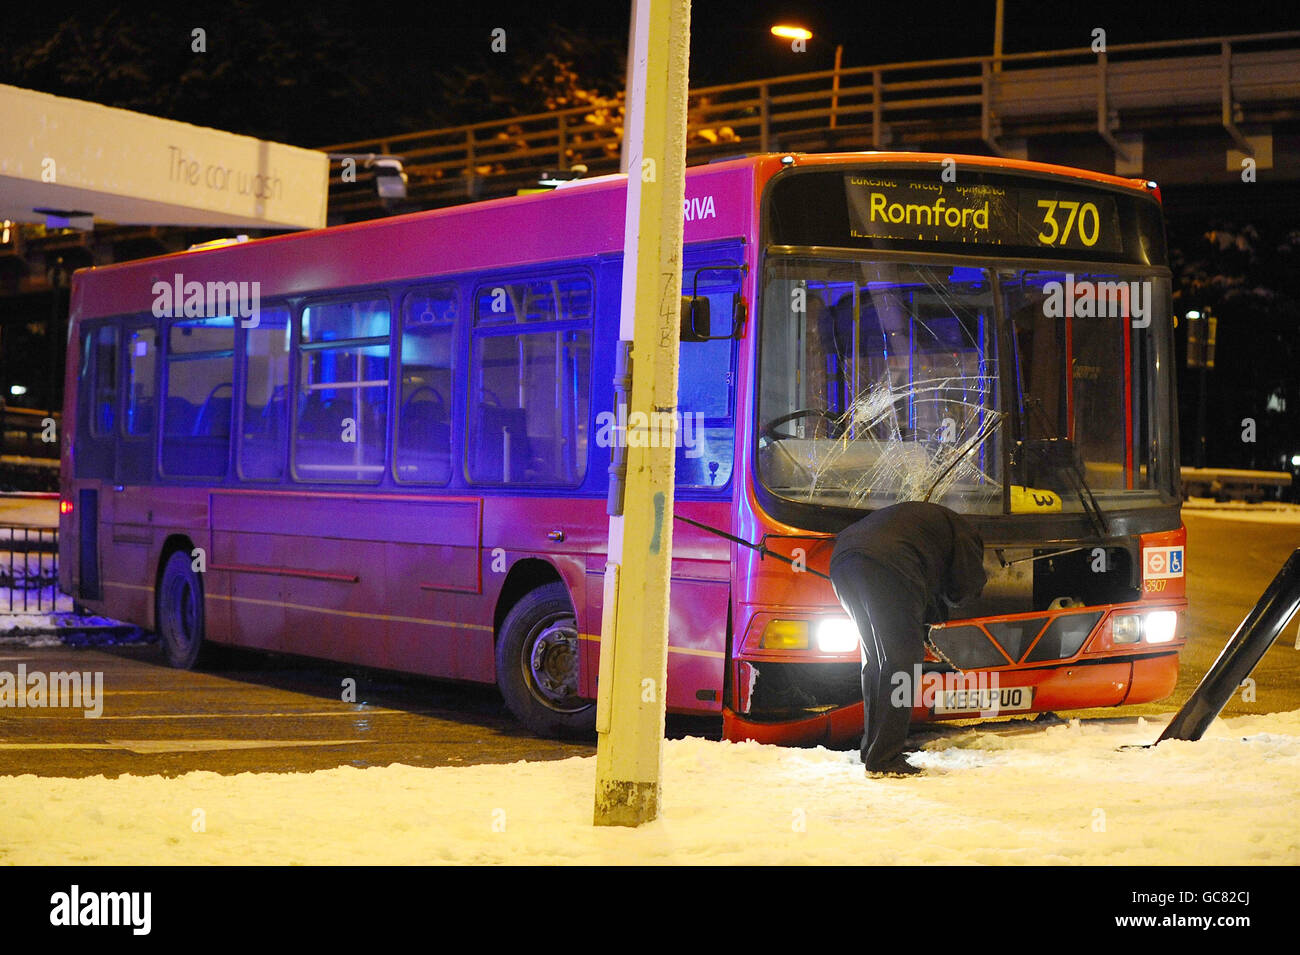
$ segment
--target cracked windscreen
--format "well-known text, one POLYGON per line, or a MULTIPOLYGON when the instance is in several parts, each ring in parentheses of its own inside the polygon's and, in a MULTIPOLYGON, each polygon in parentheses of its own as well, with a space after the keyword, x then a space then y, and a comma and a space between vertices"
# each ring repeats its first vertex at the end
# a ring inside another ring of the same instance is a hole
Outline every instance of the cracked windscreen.
POLYGON ((758 476, 770 491, 789 500, 842 507, 875 508, 899 501, 929 499, 964 513, 998 513, 1003 509, 1001 436, 996 426, 1001 402, 993 286, 987 269, 782 257, 769 260, 763 308, 758 454, 758 476))
POLYGON ((1088 495, 1103 509, 1168 504, 1172 499, 1172 424, 1161 397, 1172 393, 1168 355, 1169 283, 1163 276, 1127 271, 997 270, 958 265, 876 262, 783 255, 768 259, 762 313, 757 475, 769 491, 792 502, 870 509, 905 500, 931 500, 968 514, 1080 512, 1088 495))

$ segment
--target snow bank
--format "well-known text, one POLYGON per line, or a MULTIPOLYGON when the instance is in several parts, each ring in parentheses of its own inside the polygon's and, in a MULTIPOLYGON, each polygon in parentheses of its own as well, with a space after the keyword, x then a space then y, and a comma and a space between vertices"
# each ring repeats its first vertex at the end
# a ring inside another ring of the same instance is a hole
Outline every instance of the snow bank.
POLYGON ((910 778, 866 779, 855 754, 687 739, 666 742, 663 817, 640 830, 591 827, 595 759, 439 768, 345 768, 301 774, 189 774, 179 777, 63 778, 0 777, 0 861, 12 864, 125 864, 684 863, 717 864, 843 863, 1294 864, 1300 861, 1300 826, 1293 809, 1300 784, 1300 711, 1218 721, 1200 743, 1171 742, 1154 749, 1119 751, 1118 746, 1153 742, 1164 721, 1097 720, 1045 727, 987 724, 932 739, 914 759, 937 774, 910 778))
MULTIPOLYGON (((0 614, 0 646, 21 646, 31 648, 74 644, 78 645, 91 644, 103 645, 137 641, 148 638, 143 631, 110 618, 94 615, 79 615, 68 612, 41 614, 0 614), (111 631, 96 635, 96 630, 111 631)), ((0 602, 5 592, 0 588, 0 602)))

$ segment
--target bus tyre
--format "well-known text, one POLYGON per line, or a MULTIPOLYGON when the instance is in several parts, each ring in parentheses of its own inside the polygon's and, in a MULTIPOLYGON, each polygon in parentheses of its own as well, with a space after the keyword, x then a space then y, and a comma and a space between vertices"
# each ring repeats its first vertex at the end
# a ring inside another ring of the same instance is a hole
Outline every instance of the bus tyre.
POLYGON ((496 650, 497 681, 508 708, 529 730, 543 737, 591 736, 595 726, 595 703, 579 697, 579 638, 574 610, 564 584, 556 582, 539 587, 526 595, 510 610, 503 623, 496 650))
POLYGON ((157 629, 169 666, 191 670, 200 662, 204 639, 204 609, 202 583, 198 574, 193 571, 189 554, 182 549, 172 553, 164 566, 159 585, 156 610, 157 629))

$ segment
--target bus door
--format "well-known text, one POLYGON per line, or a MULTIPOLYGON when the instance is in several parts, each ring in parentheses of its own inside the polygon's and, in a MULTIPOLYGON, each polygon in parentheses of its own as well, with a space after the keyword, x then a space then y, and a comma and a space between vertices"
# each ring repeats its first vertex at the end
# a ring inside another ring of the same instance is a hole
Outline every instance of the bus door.
MULTIPOLYGON (((741 290, 742 243, 734 242, 687 248, 684 255, 683 296, 694 295, 709 301, 710 340, 682 341, 679 352, 678 421, 675 466, 675 513, 725 531, 731 531, 738 343, 731 333, 741 290)), ((679 521, 674 524, 669 620, 669 675, 666 704, 673 710, 720 711, 727 649, 731 567, 730 544, 722 538, 679 521)), ((604 554, 594 556, 589 569, 588 620, 600 621, 604 594, 599 578, 603 574, 604 554)), ((587 694, 595 697, 599 641, 587 641, 591 649, 583 673, 587 694)))
POLYGON ((153 578, 156 552, 154 536, 156 419, 157 333, 153 317, 131 317, 122 323, 118 366, 120 370, 119 409, 114 429, 116 440, 112 497, 111 566, 122 592, 114 594, 115 606, 129 608, 131 619, 148 619, 152 611, 147 585, 153 578))
POLYGON ((76 514, 77 540, 65 542, 64 554, 76 553, 75 568, 76 596, 83 601, 103 601, 103 566, 100 542, 111 529, 116 449, 115 437, 118 415, 119 327, 113 322, 100 322, 82 326, 79 347, 79 367, 74 445, 74 470, 71 486, 76 514))

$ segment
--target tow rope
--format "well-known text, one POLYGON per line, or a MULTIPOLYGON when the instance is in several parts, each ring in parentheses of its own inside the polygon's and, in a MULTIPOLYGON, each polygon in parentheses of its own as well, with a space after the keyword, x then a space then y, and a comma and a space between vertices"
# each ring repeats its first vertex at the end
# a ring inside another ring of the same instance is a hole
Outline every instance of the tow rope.
MULTIPOLYGON (((757 544, 751 542, 730 534, 722 530, 682 516, 674 513, 675 519, 755 551, 759 552, 762 557, 772 557, 792 567, 796 567, 796 561, 772 550, 766 545, 765 540, 757 544)), ((797 572, 804 572, 812 574, 831 582, 831 576, 805 566, 797 572)))

